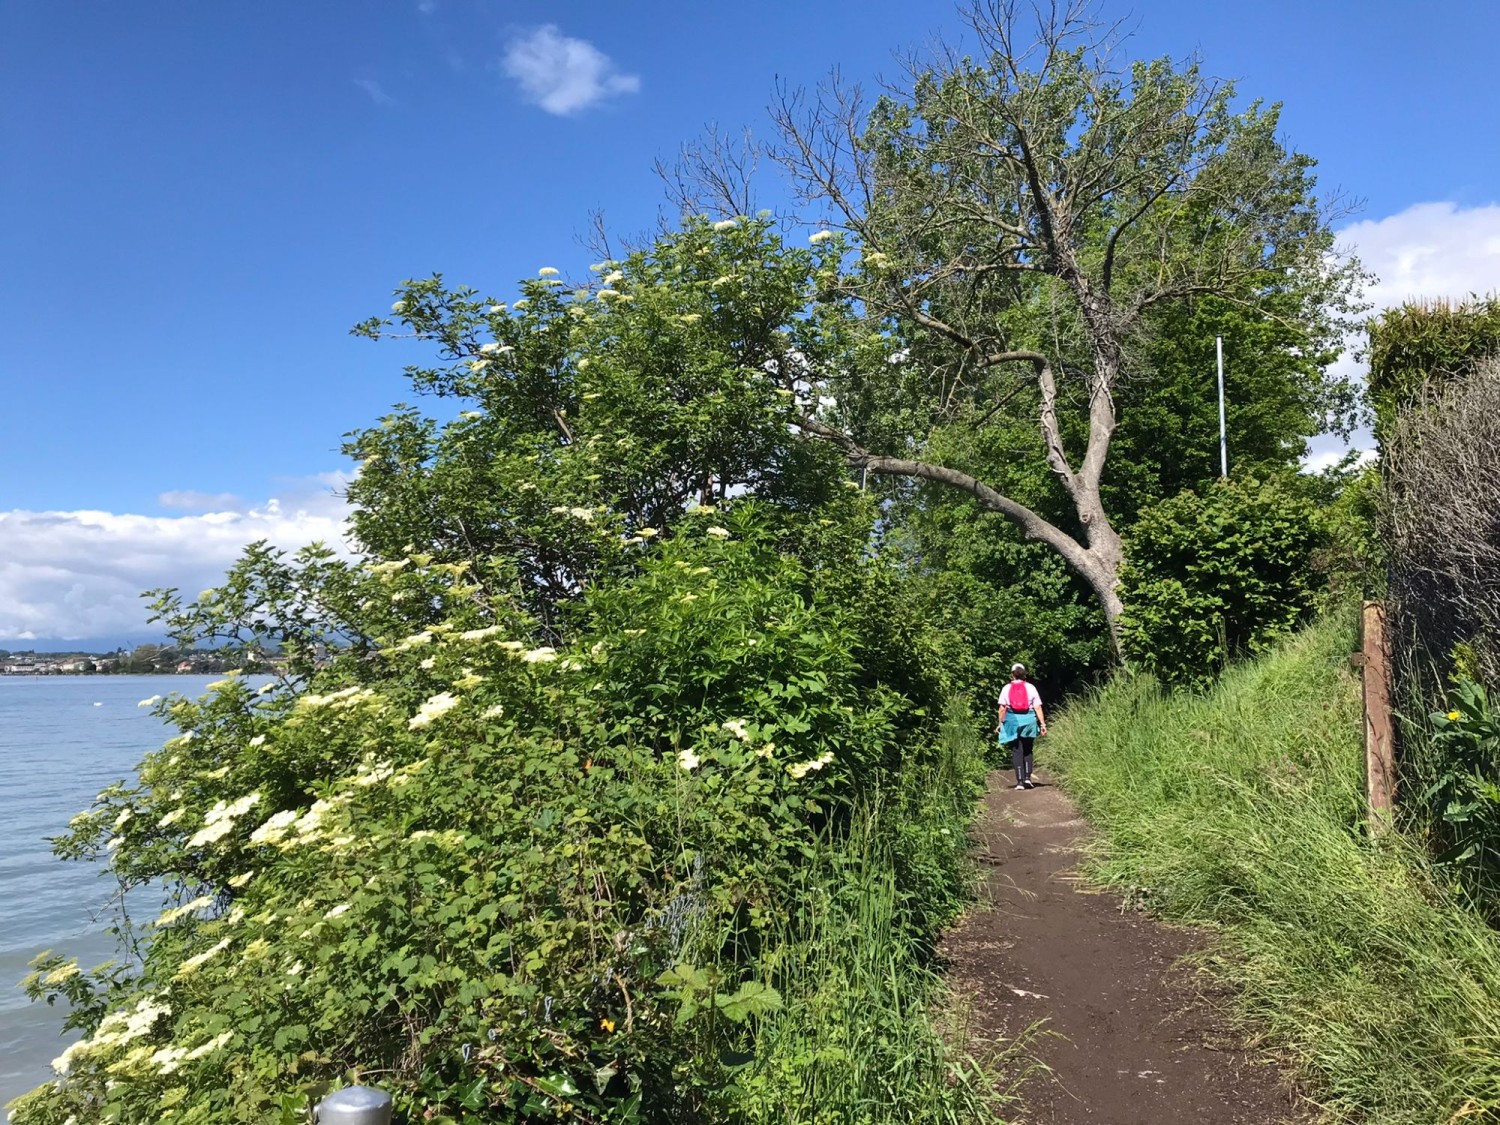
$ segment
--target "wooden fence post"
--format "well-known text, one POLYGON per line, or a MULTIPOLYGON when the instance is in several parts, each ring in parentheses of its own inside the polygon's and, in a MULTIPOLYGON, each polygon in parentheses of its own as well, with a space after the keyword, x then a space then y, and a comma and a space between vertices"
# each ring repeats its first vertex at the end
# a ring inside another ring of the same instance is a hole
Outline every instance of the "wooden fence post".
POLYGON ((1378 601, 1364 601, 1362 609, 1362 660, 1367 785, 1370 831, 1378 833, 1391 827, 1395 789, 1394 745, 1391 706, 1391 671, 1385 625, 1385 611, 1378 601))

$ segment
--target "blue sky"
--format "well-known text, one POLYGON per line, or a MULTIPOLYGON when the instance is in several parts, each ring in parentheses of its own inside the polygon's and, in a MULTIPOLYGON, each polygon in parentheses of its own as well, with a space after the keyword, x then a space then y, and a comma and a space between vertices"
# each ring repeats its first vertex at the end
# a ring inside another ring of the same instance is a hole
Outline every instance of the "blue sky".
MULTIPOLYGON (((336 530, 340 436, 408 395, 400 370, 415 354, 347 336, 351 323, 387 308, 397 282, 436 271, 499 295, 544 264, 579 272, 590 256, 577 240, 595 207, 625 234, 651 226, 664 197, 650 166, 710 122, 761 129, 775 79, 813 84, 834 65, 861 81, 898 73, 891 52, 963 30, 948 2, 600 3, 475 0, 266 0, 255 5, 9 0, 0 21, 0 427, 0 648, 30 637, 113 637, 141 619, 133 594, 144 585, 211 581, 241 541, 267 532, 290 541, 336 530)), ((1375 299, 1396 299, 1399 287, 1460 292, 1500 285, 1500 86, 1493 81, 1500 6, 1491 0, 1373 0, 1356 7, 1338 2, 1140 0, 1103 8, 1135 29, 1126 49, 1142 56, 1200 51, 1210 72, 1239 80, 1243 95, 1283 101, 1287 139, 1319 159, 1323 184, 1365 200, 1350 237, 1388 280, 1375 299)))

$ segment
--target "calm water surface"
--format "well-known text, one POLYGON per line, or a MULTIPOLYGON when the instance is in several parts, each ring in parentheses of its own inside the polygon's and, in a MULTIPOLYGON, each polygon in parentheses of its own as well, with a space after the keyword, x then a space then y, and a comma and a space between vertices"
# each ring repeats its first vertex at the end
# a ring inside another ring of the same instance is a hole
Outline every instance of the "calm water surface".
MULTIPOLYGON (((158 747, 172 732, 137 701, 170 691, 196 696, 218 676, 166 676, 70 676, 34 678, 0 676, 0 794, 4 794, 4 813, 0 817, 0 1105, 51 1077, 49 1063, 73 1036, 60 1037, 64 1012, 29 1003, 16 983, 26 973, 29 960, 42 950, 51 949, 75 957, 87 969, 115 955, 102 913, 114 884, 96 866, 55 860, 44 837, 62 833, 72 815, 88 807, 99 790, 115 781, 133 778, 134 768, 145 753, 158 747)), ((157 901, 136 903, 133 914, 149 909, 154 918, 157 901)))

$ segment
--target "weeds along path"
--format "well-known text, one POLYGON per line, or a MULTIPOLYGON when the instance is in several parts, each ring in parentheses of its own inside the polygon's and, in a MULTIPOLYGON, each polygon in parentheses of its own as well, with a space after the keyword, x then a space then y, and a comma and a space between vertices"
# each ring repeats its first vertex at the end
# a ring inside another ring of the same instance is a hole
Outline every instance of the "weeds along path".
POLYGON ((1135 911, 1122 912, 1118 896, 1090 891, 1076 879, 1077 849, 1086 827, 1072 802, 1041 773, 1034 790, 1015 792, 995 772, 979 818, 980 858, 987 869, 984 904, 944 938, 943 951, 957 1000, 972 1005, 971 1028, 987 1037, 1014 1038, 1036 1023, 1042 1026, 1029 1054, 1044 1065, 1023 1078, 1017 1091, 1025 1125, 1268 1125, 1300 1119, 1288 1089, 1272 1066, 1239 1046, 1179 960, 1198 946, 1190 931, 1168 928, 1135 911))

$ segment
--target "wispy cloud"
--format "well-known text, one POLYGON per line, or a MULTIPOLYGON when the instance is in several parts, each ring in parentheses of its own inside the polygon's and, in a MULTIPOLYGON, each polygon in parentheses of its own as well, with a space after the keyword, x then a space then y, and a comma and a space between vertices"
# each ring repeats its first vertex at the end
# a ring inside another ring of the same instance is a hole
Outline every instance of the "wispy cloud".
POLYGON ((354 84, 367 94, 373 103, 380 106, 394 105, 396 100, 386 93, 378 82, 370 79, 354 79, 354 84))
POLYGON ((420 0, 417 4, 417 10, 424 15, 429 15, 436 11, 438 5, 437 0, 420 0))
POLYGON ((640 88, 639 76, 619 71, 608 57, 587 41, 562 35, 556 25, 544 25, 525 36, 511 41, 502 60, 504 73, 517 81, 524 98, 550 113, 562 116, 572 115, 617 95, 637 92, 640 88))
POLYGON ((243 512, 249 507, 243 499, 233 494, 225 493, 207 493, 195 490, 175 490, 159 494, 158 502, 162 507, 177 511, 199 513, 227 511, 232 512, 243 512))
POLYGON ((0 511, 0 538, 7 546, 0 560, 0 645, 42 637, 64 639, 140 636, 147 628, 145 607, 138 594, 149 588, 175 585, 191 595, 218 582, 246 544, 262 538, 283 549, 294 549, 319 540, 336 549, 346 549, 347 504, 333 491, 348 482, 346 475, 335 473, 285 483, 280 496, 256 505, 220 505, 226 497, 188 491, 164 494, 160 501, 171 506, 218 509, 191 515, 162 517, 99 511, 0 511))

